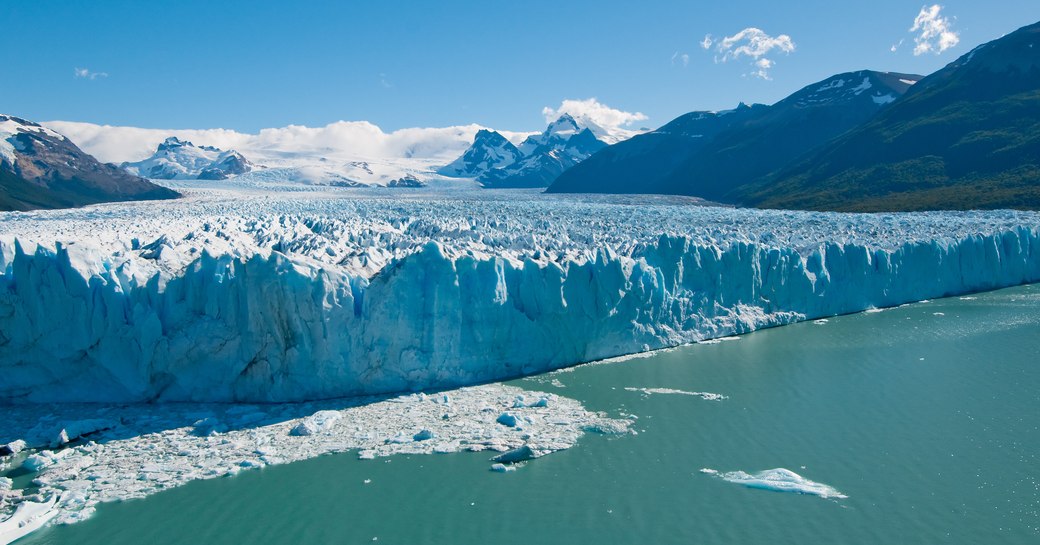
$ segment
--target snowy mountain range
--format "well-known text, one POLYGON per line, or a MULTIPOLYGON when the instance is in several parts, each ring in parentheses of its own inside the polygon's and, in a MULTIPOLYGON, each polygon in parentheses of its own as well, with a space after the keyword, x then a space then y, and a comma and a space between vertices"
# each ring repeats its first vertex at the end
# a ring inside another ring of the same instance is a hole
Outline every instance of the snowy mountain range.
POLYGON ((253 169, 252 163, 235 150, 223 150, 210 146, 196 146, 190 142, 174 137, 169 137, 158 146, 154 155, 140 161, 122 163, 121 167, 133 174, 152 179, 181 179, 220 180, 246 173, 253 169))
POLYGON ((180 195, 174 191, 153 184, 110 164, 103 164, 81 150, 67 138, 36 123, 17 117, 0 114, 0 210, 24 210, 73 207, 103 202, 176 198, 180 195))
POLYGON ((474 178, 485 187, 547 187, 563 172, 591 156, 608 145, 607 140, 615 140, 619 137, 610 138, 602 128, 584 119, 579 121, 569 114, 563 114, 549 125, 542 133, 529 136, 518 147, 494 131, 480 131, 469 149, 452 163, 438 170, 440 174, 448 176, 474 178))

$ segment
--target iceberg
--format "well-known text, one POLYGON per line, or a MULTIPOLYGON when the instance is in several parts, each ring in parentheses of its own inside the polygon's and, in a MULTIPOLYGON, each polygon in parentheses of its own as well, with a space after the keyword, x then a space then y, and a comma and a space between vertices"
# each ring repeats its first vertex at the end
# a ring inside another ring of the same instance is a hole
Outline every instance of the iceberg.
POLYGON ((742 485, 751 488, 819 496, 826 499, 844 499, 848 497, 832 487, 827 485, 809 480, 791 470, 780 468, 762 471, 754 474, 750 474, 743 471, 736 471, 723 473, 713 469, 706 468, 699 470, 705 474, 715 476, 729 482, 742 485))
POLYGON ((600 195, 583 199, 525 193, 442 193, 413 198, 361 192, 270 192, 242 189, 236 198, 199 188, 182 202, 129 204, 41 213, 0 214, 0 400, 11 403, 70 401, 109 402, 285 402, 440 389, 529 375, 587 362, 746 333, 762 328, 1040 280, 1040 214, 1014 211, 870 215, 787 212, 714 208, 627 196, 616 202, 600 195))

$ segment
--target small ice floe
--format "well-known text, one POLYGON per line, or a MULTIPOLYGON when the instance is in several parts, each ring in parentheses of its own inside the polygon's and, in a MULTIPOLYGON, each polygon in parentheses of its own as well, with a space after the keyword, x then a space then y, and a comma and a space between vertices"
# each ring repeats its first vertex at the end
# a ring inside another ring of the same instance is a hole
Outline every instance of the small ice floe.
POLYGON ((752 474, 741 471, 727 472, 723 473, 709 468, 703 468, 699 472, 720 478, 728 482, 744 485, 749 488, 813 495, 823 498, 832 499, 843 499, 849 497, 830 486, 809 480, 790 470, 783 468, 771 469, 752 474))
POLYGON ((434 438, 435 434, 431 431, 427 429, 423 429, 412 436, 414 441, 426 441, 434 438))
POLYGON ((740 336, 727 336, 713 339, 709 339, 698 341, 698 344, 704 344, 708 345, 719 344, 723 342, 740 340, 740 336))
POLYGON ((881 308, 869 308, 864 311, 864 312, 868 314, 880 313, 885 311, 887 309, 881 308))
POLYGON ((824 325, 830 322, 828 319, 817 319, 812 322, 813 324, 818 325, 824 325))
POLYGON ((945 313, 941 312, 935 312, 934 311, 933 316, 945 316, 945 313))
POLYGON ((58 499, 53 496, 44 502, 22 501, 12 515, 0 523, 0 543, 7 544, 19 539, 33 532, 43 526, 58 514, 55 504, 58 499))
POLYGON ((656 394, 677 395, 681 395, 699 397, 702 399, 710 401, 718 401, 728 399, 726 395, 708 392, 696 392, 667 388, 646 388, 626 387, 625 391, 640 392, 647 396, 656 394))
POLYGON ((965 297, 960 297, 959 300, 966 301, 973 301, 978 299, 978 297, 972 296, 963 296, 965 297))
POLYGON ((324 432, 328 432, 333 426, 343 415, 338 411, 328 410, 321 410, 303 419, 288 432, 293 436, 309 436, 324 432))
POLYGON ((504 426, 509 427, 516 427, 518 423, 518 419, 514 414, 507 412, 503 412, 497 417, 496 422, 504 426))
POLYGON ((494 472, 504 473, 516 471, 517 467, 512 465, 508 465, 500 463, 496 463, 491 466, 490 470, 494 472))
POLYGON ((494 457, 492 461, 501 463, 512 464, 529 460, 538 457, 537 453, 528 445, 524 445, 518 448, 510 450, 494 457))
POLYGON ((0 445, 0 456, 8 456, 12 455, 17 454, 26 448, 26 441, 20 439, 11 442, 4 445, 0 445))
POLYGON ((514 400, 513 409, 532 408, 536 407, 541 408, 548 407, 549 400, 547 396, 542 396, 536 399, 532 399, 523 395, 518 395, 514 400))

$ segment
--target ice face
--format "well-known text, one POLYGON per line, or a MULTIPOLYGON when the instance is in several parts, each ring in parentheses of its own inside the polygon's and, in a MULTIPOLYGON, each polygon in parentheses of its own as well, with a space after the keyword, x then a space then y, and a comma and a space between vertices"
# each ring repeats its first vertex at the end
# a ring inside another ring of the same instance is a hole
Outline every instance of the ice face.
POLYGON ((536 373, 594 360, 738 334, 769 326, 1040 280, 1040 215, 1021 212, 849 215, 709 208, 660 197, 555 197, 526 192, 440 192, 393 198, 384 192, 263 192, 230 184, 218 189, 197 188, 179 202, 104 205, 80 210, 0 214, 0 375, 0 399, 8 401, 295 401, 456 386, 536 373))

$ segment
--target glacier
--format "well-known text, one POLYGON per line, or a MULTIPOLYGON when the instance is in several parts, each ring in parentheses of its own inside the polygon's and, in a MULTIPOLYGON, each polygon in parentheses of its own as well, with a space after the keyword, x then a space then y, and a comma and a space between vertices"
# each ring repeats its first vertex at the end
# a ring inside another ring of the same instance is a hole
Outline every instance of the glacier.
POLYGON ((1040 280, 1040 214, 1015 211, 862 215, 750 210, 702 206, 688 200, 661 197, 557 196, 521 191, 409 191, 405 196, 372 190, 275 191, 233 185, 180 187, 188 196, 176 202, 103 205, 79 210, 0 214, 0 400, 7 402, 284 402, 448 388, 532 374, 601 359, 745 333, 761 328, 1040 280))

